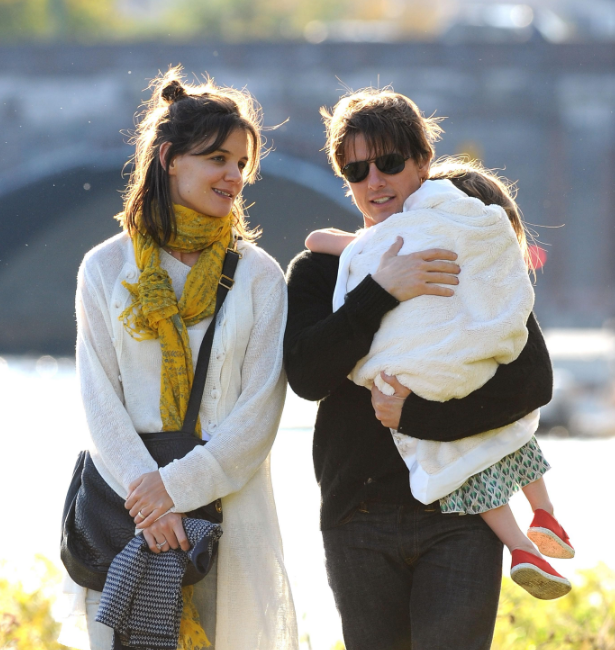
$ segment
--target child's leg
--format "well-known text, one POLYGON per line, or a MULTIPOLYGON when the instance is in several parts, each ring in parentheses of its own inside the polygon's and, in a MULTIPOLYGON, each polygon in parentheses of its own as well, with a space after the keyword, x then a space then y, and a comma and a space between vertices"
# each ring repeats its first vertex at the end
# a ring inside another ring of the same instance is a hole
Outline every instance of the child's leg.
POLYGON ((537 546, 541 553, 549 557, 568 559, 574 557, 575 551, 566 532, 553 515, 554 509, 549 497, 544 479, 542 477, 522 488, 534 512, 534 518, 527 532, 528 538, 537 546))
POLYGON ((554 510, 547 491, 546 484, 543 477, 530 483, 522 488, 523 492, 531 506, 533 511, 540 509, 544 510, 550 514, 553 515, 554 510))
POLYGON ((532 543, 520 529, 508 504, 479 514, 501 541, 506 545, 510 552, 517 549, 526 551, 534 554, 540 557, 540 554, 532 543))
POLYGON ((529 484, 522 489, 534 512, 534 517, 527 533, 528 538, 537 546, 541 553, 549 557, 568 559, 574 557, 575 551, 566 532, 553 515, 553 506, 549 498, 544 480, 540 479, 529 484))
POLYGON ((568 593, 571 588, 570 582, 554 570, 543 558, 531 542, 520 530, 509 506, 505 505, 479 514, 511 552, 512 562, 510 573, 512 580, 522 587, 537 599, 549 599, 558 598, 568 593))

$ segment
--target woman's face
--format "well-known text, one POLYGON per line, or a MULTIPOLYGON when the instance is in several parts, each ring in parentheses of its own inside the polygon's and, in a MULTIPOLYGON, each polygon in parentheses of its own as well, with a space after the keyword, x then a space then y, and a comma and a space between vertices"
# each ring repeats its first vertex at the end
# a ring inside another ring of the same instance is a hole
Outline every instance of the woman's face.
MULTIPOLYGON (((379 171, 374 162, 370 163, 368 176, 362 181, 357 183, 348 183, 355 203, 363 214, 365 227, 370 227, 385 220, 390 216, 402 211, 403 204, 407 198, 421 186, 421 180, 427 177, 428 162, 421 167, 410 157, 405 163, 405 167, 399 174, 389 175, 379 171)), ((367 160, 373 158, 363 135, 358 133, 347 145, 345 163, 367 160)))
MULTIPOLYGON (((171 198, 174 203, 212 217, 224 217, 230 213, 234 200, 241 192, 244 182, 244 172, 249 161, 247 136, 245 131, 238 129, 231 133, 218 150, 202 155, 196 155, 190 152, 174 157, 168 165, 171 198)), ((161 157, 165 155, 164 144, 161 148, 161 157)), ((197 151, 204 147, 200 146, 197 151)))

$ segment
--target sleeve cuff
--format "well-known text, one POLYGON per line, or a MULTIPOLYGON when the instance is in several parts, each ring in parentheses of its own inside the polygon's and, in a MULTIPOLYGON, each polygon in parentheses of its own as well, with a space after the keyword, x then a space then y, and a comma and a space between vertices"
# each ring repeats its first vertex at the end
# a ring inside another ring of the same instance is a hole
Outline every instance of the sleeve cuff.
POLYGON ((413 393, 411 393, 404 402, 400 419, 397 431, 406 435, 412 435, 413 425, 414 421, 416 421, 417 407, 420 409, 420 398, 413 393))
POLYGON ((463 432, 472 427, 468 418, 472 411, 466 412, 454 407, 459 400, 444 402, 436 402, 422 398, 412 392, 406 399, 402 408, 402 412, 398 428, 398 432, 418 438, 432 440, 449 440, 452 426, 451 421, 455 422, 454 429, 460 432, 460 437, 465 437, 463 432))
POLYGON ((367 275, 360 284, 346 295, 345 305, 350 315, 363 323, 375 332, 379 328, 381 320, 385 314, 399 305, 399 301, 384 289, 373 279, 371 275, 367 275))

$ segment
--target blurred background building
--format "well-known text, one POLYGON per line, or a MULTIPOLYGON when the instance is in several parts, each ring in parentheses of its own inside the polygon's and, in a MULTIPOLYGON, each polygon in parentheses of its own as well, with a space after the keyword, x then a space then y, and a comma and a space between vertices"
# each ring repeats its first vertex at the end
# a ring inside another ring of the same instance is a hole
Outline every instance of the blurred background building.
POLYGON ((247 87, 262 104, 267 132, 272 151, 263 161, 262 180, 246 190, 252 225, 263 226, 262 245, 284 265, 302 248, 305 234, 315 226, 331 225, 355 229, 361 218, 327 165, 319 106, 331 106, 348 89, 389 85, 414 99, 424 113, 447 117, 438 155, 467 153, 519 183, 519 203, 547 258, 537 277, 537 313, 544 327, 600 327, 615 316, 615 0, 537 0, 520 3, 460 0, 19 0, 0 0, 0 354, 72 354, 74 342, 73 300, 77 267, 86 249, 118 231, 112 216, 121 210, 122 167, 132 153, 126 137, 150 79, 170 65, 182 64, 189 75, 208 72, 221 84, 247 87))

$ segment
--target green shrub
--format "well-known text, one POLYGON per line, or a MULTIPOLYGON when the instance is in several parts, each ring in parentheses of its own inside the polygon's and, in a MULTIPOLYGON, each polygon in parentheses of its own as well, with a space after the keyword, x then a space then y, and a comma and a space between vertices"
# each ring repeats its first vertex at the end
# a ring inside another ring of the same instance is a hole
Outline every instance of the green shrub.
POLYGON ((52 599, 50 594, 58 582, 58 571, 49 560, 38 557, 37 562, 38 572, 42 574, 40 586, 32 591, 24 588, 22 582, 14 582, 5 577, 0 577, 0 650, 67 650, 65 646, 58 644, 56 640, 59 632, 59 626, 54 620, 51 614, 52 599))
MULTIPOLYGON (((541 601, 533 598, 509 579, 504 579, 493 645, 493 650, 615 650, 615 573, 603 564, 594 569, 581 571, 576 575, 572 592, 565 597, 554 601, 541 601)), ((50 561, 37 557, 40 586, 33 590, 25 589, 22 583, 0 577, 0 650, 67 650, 56 642, 59 629, 51 614, 52 595, 58 584, 58 571, 50 561)), ((343 650, 343 644, 339 641, 332 647, 336 650, 343 650)), ((304 635, 303 644, 310 647, 309 635, 304 635)))
POLYGON ((493 648, 499 650, 615 650, 615 573, 602 564, 594 569, 580 571, 573 582, 573 589, 566 597, 551 601, 541 601, 532 597, 508 578, 504 579, 493 648))

